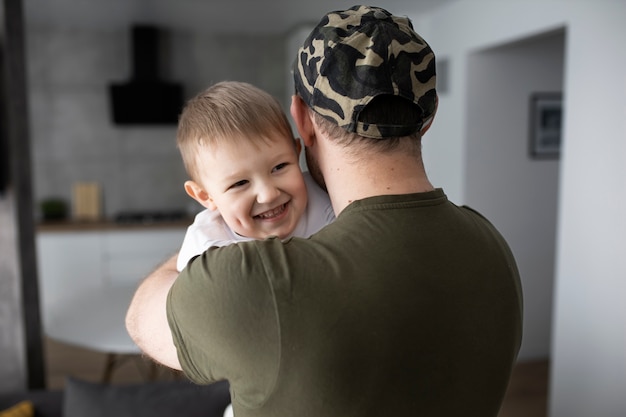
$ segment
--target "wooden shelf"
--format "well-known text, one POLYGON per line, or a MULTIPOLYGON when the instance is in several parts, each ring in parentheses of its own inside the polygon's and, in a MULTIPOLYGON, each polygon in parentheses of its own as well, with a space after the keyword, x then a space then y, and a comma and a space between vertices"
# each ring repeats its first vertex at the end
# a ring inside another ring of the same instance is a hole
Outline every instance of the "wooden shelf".
POLYGON ((192 218, 169 222, 162 221, 141 223, 128 223, 116 222, 111 220, 93 221, 74 221, 42 222, 37 225, 37 232, 58 232, 112 230, 157 229, 163 229, 187 227, 193 222, 192 218))

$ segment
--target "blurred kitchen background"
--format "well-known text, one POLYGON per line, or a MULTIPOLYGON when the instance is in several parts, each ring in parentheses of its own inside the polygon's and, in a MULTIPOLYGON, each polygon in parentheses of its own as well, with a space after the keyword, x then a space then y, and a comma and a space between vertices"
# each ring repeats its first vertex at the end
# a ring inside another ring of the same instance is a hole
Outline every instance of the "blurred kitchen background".
MULTIPOLYGON (((285 101, 291 55, 286 52, 290 28, 281 19, 281 9, 275 8, 276 20, 256 19, 257 9, 267 7, 261 2, 249 2, 247 10, 233 6, 239 3, 204 1, 136 1, 114 0, 105 2, 73 0, 40 1, 26 0, 27 47, 32 149, 35 199, 39 202, 49 199, 61 199, 71 204, 74 183, 95 182, 100 186, 103 216, 109 218, 131 211, 194 211, 198 209, 185 194, 182 187, 186 175, 175 145, 176 118, 143 122, 133 120, 133 112, 143 111, 137 107, 154 105, 149 99, 125 110, 127 118, 123 125, 114 120, 111 86, 133 82, 138 71, 142 77, 143 66, 156 73, 159 81, 177 84, 181 94, 179 104, 213 83, 223 80, 249 81, 285 101), (155 29, 155 39, 140 35, 135 40, 133 28, 138 25, 148 25, 155 29)), ((318 16, 322 12, 313 12, 304 16, 318 16)))

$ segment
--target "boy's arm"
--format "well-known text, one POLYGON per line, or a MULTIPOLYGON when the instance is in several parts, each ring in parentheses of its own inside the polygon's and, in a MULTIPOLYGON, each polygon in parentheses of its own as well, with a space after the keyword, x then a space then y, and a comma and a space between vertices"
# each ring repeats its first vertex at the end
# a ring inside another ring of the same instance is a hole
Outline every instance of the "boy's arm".
POLYGON ((181 370, 175 346, 173 342, 166 314, 166 303, 168 292, 178 276, 176 266, 177 254, 160 266, 141 283, 132 300, 126 315, 126 327, 130 336, 143 352, 156 361, 171 368, 181 370))

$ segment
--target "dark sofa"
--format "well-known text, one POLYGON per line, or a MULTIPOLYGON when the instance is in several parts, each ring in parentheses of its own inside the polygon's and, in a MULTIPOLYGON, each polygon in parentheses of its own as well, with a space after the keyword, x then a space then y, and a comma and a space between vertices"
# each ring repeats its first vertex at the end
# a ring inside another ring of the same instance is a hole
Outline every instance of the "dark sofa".
POLYGON ((5 410, 25 400, 32 402, 36 417, 168 417, 184 416, 189 417, 222 417, 226 408, 230 402, 229 384, 225 381, 205 386, 199 386, 183 380, 123 385, 109 385, 94 383, 68 378, 65 390, 32 391, 24 393, 0 393, 0 411, 5 410))
POLYGON ((35 410, 35 416, 48 417, 63 417, 63 392, 59 390, 47 391, 40 390, 38 391, 32 391, 24 393, 0 393, 0 411, 6 410, 22 401, 26 400, 33 403, 35 410))

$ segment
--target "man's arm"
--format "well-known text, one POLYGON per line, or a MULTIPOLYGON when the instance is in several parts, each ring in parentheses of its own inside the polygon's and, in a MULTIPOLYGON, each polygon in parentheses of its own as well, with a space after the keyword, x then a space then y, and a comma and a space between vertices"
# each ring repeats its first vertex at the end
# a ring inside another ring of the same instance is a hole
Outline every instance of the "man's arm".
POLYGON ((177 355, 176 348, 173 342, 166 314, 166 301, 169 290, 178 276, 176 266, 177 254, 160 266, 141 283, 132 300, 126 315, 126 327, 130 336, 143 352, 156 361, 171 368, 181 370, 177 355))

